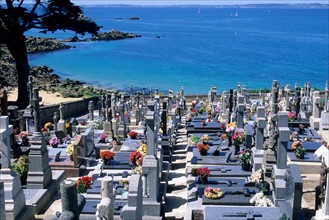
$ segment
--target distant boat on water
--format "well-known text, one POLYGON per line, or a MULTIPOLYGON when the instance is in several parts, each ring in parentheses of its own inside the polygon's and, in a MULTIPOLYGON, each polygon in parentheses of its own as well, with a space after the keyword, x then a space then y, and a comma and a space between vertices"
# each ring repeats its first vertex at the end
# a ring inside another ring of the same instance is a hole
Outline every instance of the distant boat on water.
POLYGON ((236 12, 235 17, 238 17, 238 12, 236 12))
POLYGON ((197 13, 200 14, 201 10, 201 8, 199 8, 197 13))

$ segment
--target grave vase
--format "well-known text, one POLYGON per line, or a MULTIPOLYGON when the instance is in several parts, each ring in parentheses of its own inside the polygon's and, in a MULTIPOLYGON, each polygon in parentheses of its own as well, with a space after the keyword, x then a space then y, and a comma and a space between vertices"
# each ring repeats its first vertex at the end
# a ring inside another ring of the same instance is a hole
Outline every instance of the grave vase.
POLYGON ((203 156, 207 156, 207 150, 203 150, 205 149, 201 150, 200 149, 200 154, 203 156))
POLYGON ((29 146, 29 139, 23 139, 22 142, 22 146, 29 146))
POLYGON ((252 163, 241 163, 242 170, 247 171, 251 171, 251 167, 252 169, 251 164, 252 163))
POLYGON ((20 177, 21 185, 26 185, 27 183, 27 174, 28 173, 24 174, 21 176, 20 177))
POLYGON ((232 136, 231 135, 227 135, 228 139, 228 146, 232 146, 232 136))
POLYGON ((73 154, 70 155, 70 160, 73 161, 73 154))
POLYGON ((219 150, 215 150, 213 153, 213 156, 219 156, 220 155, 220 151, 219 150))
POLYGON ((208 184, 208 176, 201 176, 203 177, 198 177, 198 183, 201 184, 208 184))
POLYGON ((264 195, 269 195, 270 191, 270 184, 266 181, 262 181, 257 184, 258 189, 264 193, 264 195))
POLYGON ((300 159, 304 159, 305 155, 304 153, 299 155, 295 154, 297 153, 295 151, 294 153, 296 157, 296 158, 300 159))

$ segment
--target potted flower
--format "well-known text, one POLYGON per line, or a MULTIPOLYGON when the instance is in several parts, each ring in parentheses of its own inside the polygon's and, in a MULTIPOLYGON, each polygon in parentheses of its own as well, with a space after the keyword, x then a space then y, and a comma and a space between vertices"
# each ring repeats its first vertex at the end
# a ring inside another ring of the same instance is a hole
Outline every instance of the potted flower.
POLYGON ((208 134, 204 134, 201 138, 201 140, 203 144, 207 144, 209 141, 209 135, 208 134))
POLYGON ((231 124, 230 122, 227 126, 224 122, 223 125, 224 123, 223 129, 225 128, 226 133, 228 136, 228 145, 231 146, 232 144, 232 137, 234 132, 235 126, 236 128, 236 124, 235 122, 231 122, 231 124))
POLYGON ((192 135, 191 140, 192 144, 191 142, 191 145, 194 146, 199 142, 200 138, 198 136, 194 135, 192 135))
POLYGON ((245 142, 245 133, 243 132, 234 132, 232 139, 233 142, 235 147, 235 153, 240 151, 240 146, 244 144, 245 142))
POLYGON ((196 170, 196 174, 198 177, 198 183, 201 184, 207 184, 208 182, 208 178, 210 175, 210 171, 208 167, 204 167, 204 168, 201 167, 196 170))
POLYGON ((293 122, 295 118, 296 115, 293 113, 289 111, 288 114, 288 118, 289 122, 293 122))
POLYGON ((134 131, 130 131, 128 134, 128 136, 132 139, 137 139, 138 137, 138 133, 134 131))
POLYGON ((106 138, 109 136, 107 134, 103 133, 99 136, 99 143, 106 143, 106 138))
POLYGON ((301 141, 299 140, 295 141, 294 141, 291 147, 294 152, 296 153, 297 148, 303 147, 303 145, 301 141))
POLYGON ((137 151, 133 152, 131 152, 130 155, 130 160, 135 168, 135 166, 140 166, 142 165, 142 161, 143 157, 142 153, 141 153, 137 151))
POLYGON ((54 136, 49 140, 49 144, 54 148, 57 148, 60 142, 59 138, 58 138, 55 136, 54 136))
POLYGON ((247 182, 250 183, 252 183, 258 187, 260 191, 261 191, 266 195, 268 195, 270 191, 270 187, 269 183, 264 180, 264 171, 261 167, 260 169, 254 172, 251 176, 247 178, 247 182))
POLYGON ((72 161, 73 161, 74 147, 75 142, 73 141, 71 141, 71 144, 67 146, 66 151, 69 155, 71 160, 72 161))
POLYGON ((24 146, 29 146, 29 138, 28 137, 29 133, 25 131, 24 131, 19 134, 19 138, 21 139, 23 147, 24 146))
POLYGON ((140 153, 141 153, 142 157, 146 156, 147 150, 147 145, 144 143, 142 143, 138 149, 136 151, 140 153))
POLYGON ((197 145, 198 152, 199 151, 202 156, 206 156, 208 151, 210 148, 210 146, 208 144, 200 143, 197 145))
POLYGON ((101 150, 100 152, 100 156, 102 159, 105 165, 106 163, 106 165, 110 164, 111 160, 113 160, 115 155, 115 153, 109 150, 101 150))
POLYGON ((298 147, 295 151, 295 154, 297 158, 302 159, 304 159, 306 149, 302 146, 298 147))
POLYGON ((248 171, 252 170, 251 169, 251 164, 252 154, 251 150, 247 149, 243 151, 239 151, 237 156, 236 156, 238 161, 239 161, 241 165, 243 170, 248 171))
POLYGON ((12 166, 15 173, 16 172, 20 177, 21 183, 22 185, 26 185, 27 178, 27 174, 29 170, 29 160, 27 156, 25 155, 21 155, 17 160, 13 162, 12 166))
POLYGON ((86 193, 87 191, 87 189, 89 189, 91 185, 94 181, 93 177, 87 176, 82 176, 84 177, 79 177, 77 183, 77 192, 80 193, 86 193))

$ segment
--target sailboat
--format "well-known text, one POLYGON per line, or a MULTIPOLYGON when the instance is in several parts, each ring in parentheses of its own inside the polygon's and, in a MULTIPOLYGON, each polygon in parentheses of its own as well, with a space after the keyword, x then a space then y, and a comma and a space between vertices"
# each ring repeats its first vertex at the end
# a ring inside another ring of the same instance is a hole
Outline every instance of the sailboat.
POLYGON ((235 17, 238 17, 238 12, 236 12, 235 17))

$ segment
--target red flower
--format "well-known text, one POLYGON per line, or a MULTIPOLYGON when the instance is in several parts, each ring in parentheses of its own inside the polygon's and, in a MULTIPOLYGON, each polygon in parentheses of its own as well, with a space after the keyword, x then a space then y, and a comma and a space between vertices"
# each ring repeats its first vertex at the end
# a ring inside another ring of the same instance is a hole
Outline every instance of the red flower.
POLYGON ((135 165, 142 165, 142 159, 143 155, 139 152, 135 151, 136 152, 131 152, 130 155, 130 161, 135 165))
POLYGON ((101 150, 100 153, 100 157, 104 160, 112 160, 114 158, 115 154, 115 153, 109 150, 101 150))
POLYGON ((202 168, 201 167, 196 170, 196 174, 200 177, 210 176, 210 171, 208 167, 202 168))

